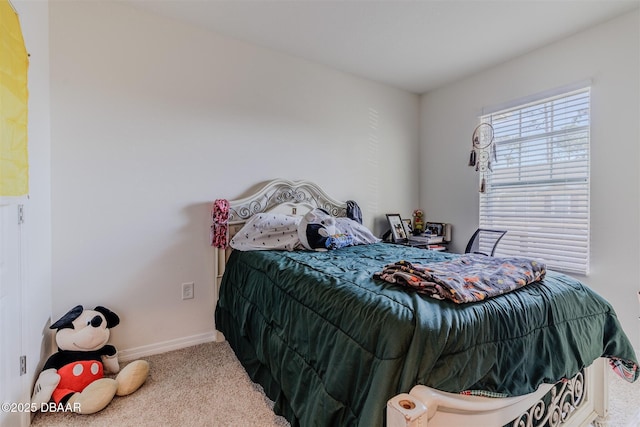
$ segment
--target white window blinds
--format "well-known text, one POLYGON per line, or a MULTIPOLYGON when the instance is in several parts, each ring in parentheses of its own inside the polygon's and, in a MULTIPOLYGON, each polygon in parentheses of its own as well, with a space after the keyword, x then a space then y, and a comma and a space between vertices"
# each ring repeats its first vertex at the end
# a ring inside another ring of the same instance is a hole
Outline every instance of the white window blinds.
POLYGON ((528 256, 543 259, 549 268, 572 273, 588 274, 589 262, 589 206, 590 88, 585 88, 480 117, 482 121, 493 125, 498 160, 492 164, 493 171, 487 175, 486 192, 480 194, 480 228, 508 230, 496 251, 496 255, 528 256))

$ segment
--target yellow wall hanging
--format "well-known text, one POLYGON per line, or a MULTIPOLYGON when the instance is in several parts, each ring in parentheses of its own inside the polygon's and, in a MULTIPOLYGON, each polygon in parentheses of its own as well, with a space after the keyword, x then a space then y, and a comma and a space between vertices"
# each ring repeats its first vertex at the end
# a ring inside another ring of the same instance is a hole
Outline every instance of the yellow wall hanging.
POLYGON ((27 77, 28 69, 28 55, 26 50, 18 16, 8 0, 0 0, 0 196, 24 196, 28 194, 28 157, 27 134, 28 99, 27 77))

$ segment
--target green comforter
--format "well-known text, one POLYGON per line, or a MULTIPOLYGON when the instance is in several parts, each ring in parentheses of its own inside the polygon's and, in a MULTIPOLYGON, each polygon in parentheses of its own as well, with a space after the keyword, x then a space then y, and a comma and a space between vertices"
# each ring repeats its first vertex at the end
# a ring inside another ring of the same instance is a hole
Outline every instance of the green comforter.
MULTIPOLYGON (((544 280, 485 301, 462 305, 435 299, 371 277, 385 265, 403 259, 423 264, 452 258, 456 255, 380 243, 325 252, 286 252, 280 251, 232 252, 222 281, 216 313, 216 328, 223 332, 252 379, 263 386, 267 395, 275 401, 275 411, 287 417, 294 426, 383 426, 386 401, 397 393, 408 392, 415 384, 424 384, 444 391, 455 392, 480 390, 506 395, 519 395, 532 392, 542 383, 553 383, 572 376, 601 356, 616 357, 632 368, 637 365, 636 356, 611 307, 605 300, 574 279, 549 270, 544 280)), ((637 368, 632 379, 638 376, 637 368)))

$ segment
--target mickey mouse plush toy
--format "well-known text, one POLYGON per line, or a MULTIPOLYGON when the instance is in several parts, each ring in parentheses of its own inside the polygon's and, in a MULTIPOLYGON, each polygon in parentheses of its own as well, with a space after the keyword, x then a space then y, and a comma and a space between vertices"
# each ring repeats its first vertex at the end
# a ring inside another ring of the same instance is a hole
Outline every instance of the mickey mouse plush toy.
POLYGON ((119 317, 113 312, 99 305, 93 310, 86 310, 79 304, 49 327, 56 330, 56 341, 59 351, 50 356, 38 378, 32 399, 32 407, 39 408, 51 401, 58 407, 81 414, 90 414, 100 411, 108 405, 115 395, 122 396, 135 392, 145 381, 149 371, 148 361, 138 360, 130 363, 121 371, 115 379, 104 377, 105 372, 114 374, 120 372, 117 351, 114 346, 106 344, 110 336, 110 329, 119 324, 119 317))
POLYGON ((337 228, 336 223, 336 219, 325 210, 321 208, 315 208, 305 214, 299 223, 297 230, 299 238, 302 244, 306 249, 318 251, 324 251, 342 248, 353 244, 353 237, 340 232, 337 228))

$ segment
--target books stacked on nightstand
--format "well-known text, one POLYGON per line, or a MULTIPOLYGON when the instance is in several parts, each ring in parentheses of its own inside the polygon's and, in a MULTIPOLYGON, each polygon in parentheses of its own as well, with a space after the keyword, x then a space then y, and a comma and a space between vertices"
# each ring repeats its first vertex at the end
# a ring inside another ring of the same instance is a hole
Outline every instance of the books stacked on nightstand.
POLYGON ((444 238, 440 235, 435 235, 427 233, 424 233, 420 235, 408 235, 408 241, 412 243, 428 245, 429 244, 435 244, 442 243, 444 238))
POLYGON ((428 233, 424 233, 420 235, 412 235, 408 236, 408 244, 414 246, 420 246, 430 250, 435 250, 442 251, 446 250, 446 246, 444 244, 444 236, 440 235, 436 235, 428 233))

